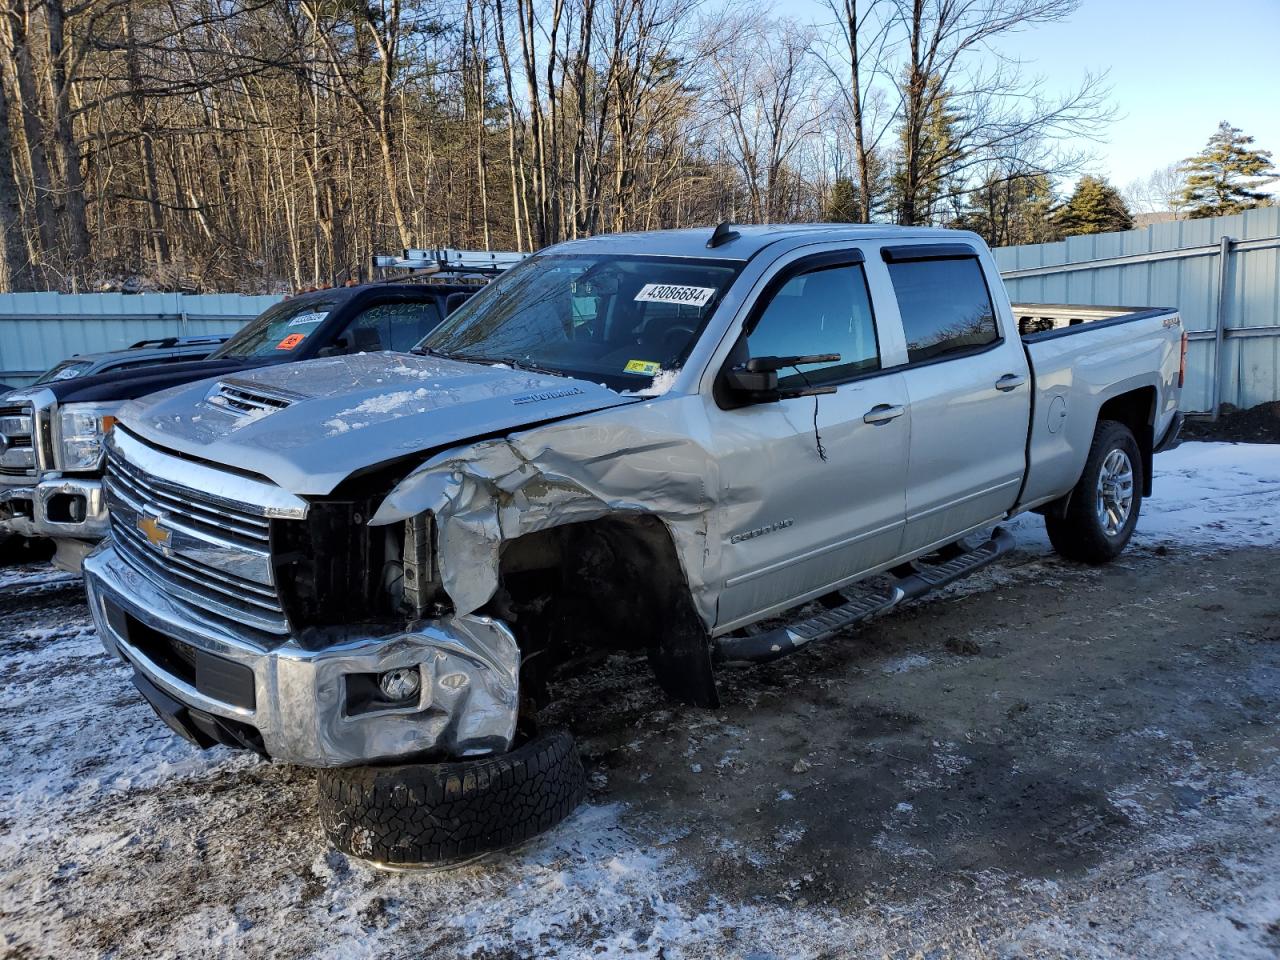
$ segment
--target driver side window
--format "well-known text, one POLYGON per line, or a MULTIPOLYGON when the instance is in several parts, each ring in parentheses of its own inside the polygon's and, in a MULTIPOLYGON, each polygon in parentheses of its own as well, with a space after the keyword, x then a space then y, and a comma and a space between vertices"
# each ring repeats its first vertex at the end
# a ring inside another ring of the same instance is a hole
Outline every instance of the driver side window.
POLYGON ((840 354, 838 363, 804 365, 799 371, 779 371, 779 386, 783 388, 839 383, 864 373, 881 369, 878 345, 865 275, 861 264, 844 264, 815 269, 790 278, 773 295, 747 340, 750 357, 840 354))

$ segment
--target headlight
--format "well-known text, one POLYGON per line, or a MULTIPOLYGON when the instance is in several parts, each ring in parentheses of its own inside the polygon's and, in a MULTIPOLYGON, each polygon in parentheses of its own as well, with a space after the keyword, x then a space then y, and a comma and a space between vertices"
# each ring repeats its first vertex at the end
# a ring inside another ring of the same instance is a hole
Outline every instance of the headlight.
POLYGON ((120 405, 115 403, 109 404, 75 403, 61 408, 58 417, 58 461, 60 469, 65 471, 92 470, 98 468, 103 452, 102 444, 104 438, 115 422, 115 413, 120 405))

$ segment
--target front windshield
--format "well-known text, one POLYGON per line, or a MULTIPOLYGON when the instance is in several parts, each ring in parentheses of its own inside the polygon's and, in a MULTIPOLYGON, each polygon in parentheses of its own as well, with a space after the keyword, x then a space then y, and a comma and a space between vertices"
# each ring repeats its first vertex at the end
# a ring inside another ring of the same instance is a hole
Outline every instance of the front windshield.
POLYGON ((281 356, 295 350, 319 327, 336 305, 336 300, 323 300, 309 299, 304 301, 284 301, 270 308, 243 328, 218 350, 211 354, 210 359, 233 357, 239 358, 281 356))
POLYGON ((82 376, 92 367, 92 361, 84 361, 68 360, 56 365, 36 380, 34 384, 41 384, 72 379, 82 376))
POLYGON ((527 259, 479 292, 422 341, 418 350, 463 360, 508 364, 600 382, 618 391, 648 388, 660 373, 680 368, 717 304, 742 267, 740 262, 688 258, 592 255, 546 255, 527 259))

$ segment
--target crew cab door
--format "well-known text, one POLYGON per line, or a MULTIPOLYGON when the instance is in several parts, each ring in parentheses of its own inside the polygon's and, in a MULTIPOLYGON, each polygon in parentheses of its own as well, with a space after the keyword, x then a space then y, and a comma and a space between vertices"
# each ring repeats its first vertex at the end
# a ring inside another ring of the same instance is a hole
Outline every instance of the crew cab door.
POLYGON ((716 629, 723 629, 826 592, 864 571, 897 557, 904 523, 906 470, 911 421, 903 375, 883 370, 897 359, 886 355, 885 337, 879 335, 861 252, 848 250, 790 258, 765 283, 724 366, 741 366, 750 358, 839 353, 839 362, 779 371, 780 387, 834 386, 836 393, 737 406, 717 388, 717 403, 709 413, 721 475, 721 569, 724 575, 716 629))
POLYGON ((997 312, 996 301, 1003 302, 1003 287, 992 293, 976 249, 963 243, 893 245, 881 249, 898 309, 907 350, 907 365, 902 369, 913 418, 906 489, 906 526, 902 546, 903 554, 942 544, 975 528, 1000 519, 1014 504, 1026 469, 1026 444, 1030 411, 1030 377, 1022 345, 1007 307, 997 312))

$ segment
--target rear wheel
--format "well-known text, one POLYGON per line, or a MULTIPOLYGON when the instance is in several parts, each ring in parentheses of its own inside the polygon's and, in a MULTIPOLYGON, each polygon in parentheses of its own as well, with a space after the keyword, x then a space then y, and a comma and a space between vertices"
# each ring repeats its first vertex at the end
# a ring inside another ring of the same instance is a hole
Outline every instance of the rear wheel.
POLYGON ((1082 476, 1071 493, 1066 511, 1060 516, 1046 515, 1046 525, 1050 541, 1057 552, 1068 559, 1096 565, 1111 561, 1123 551, 1131 537, 1140 512, 1143 484, 1141 451, 1130 429, 1123 423, 1102 420, 1097 427, 1082 476))

